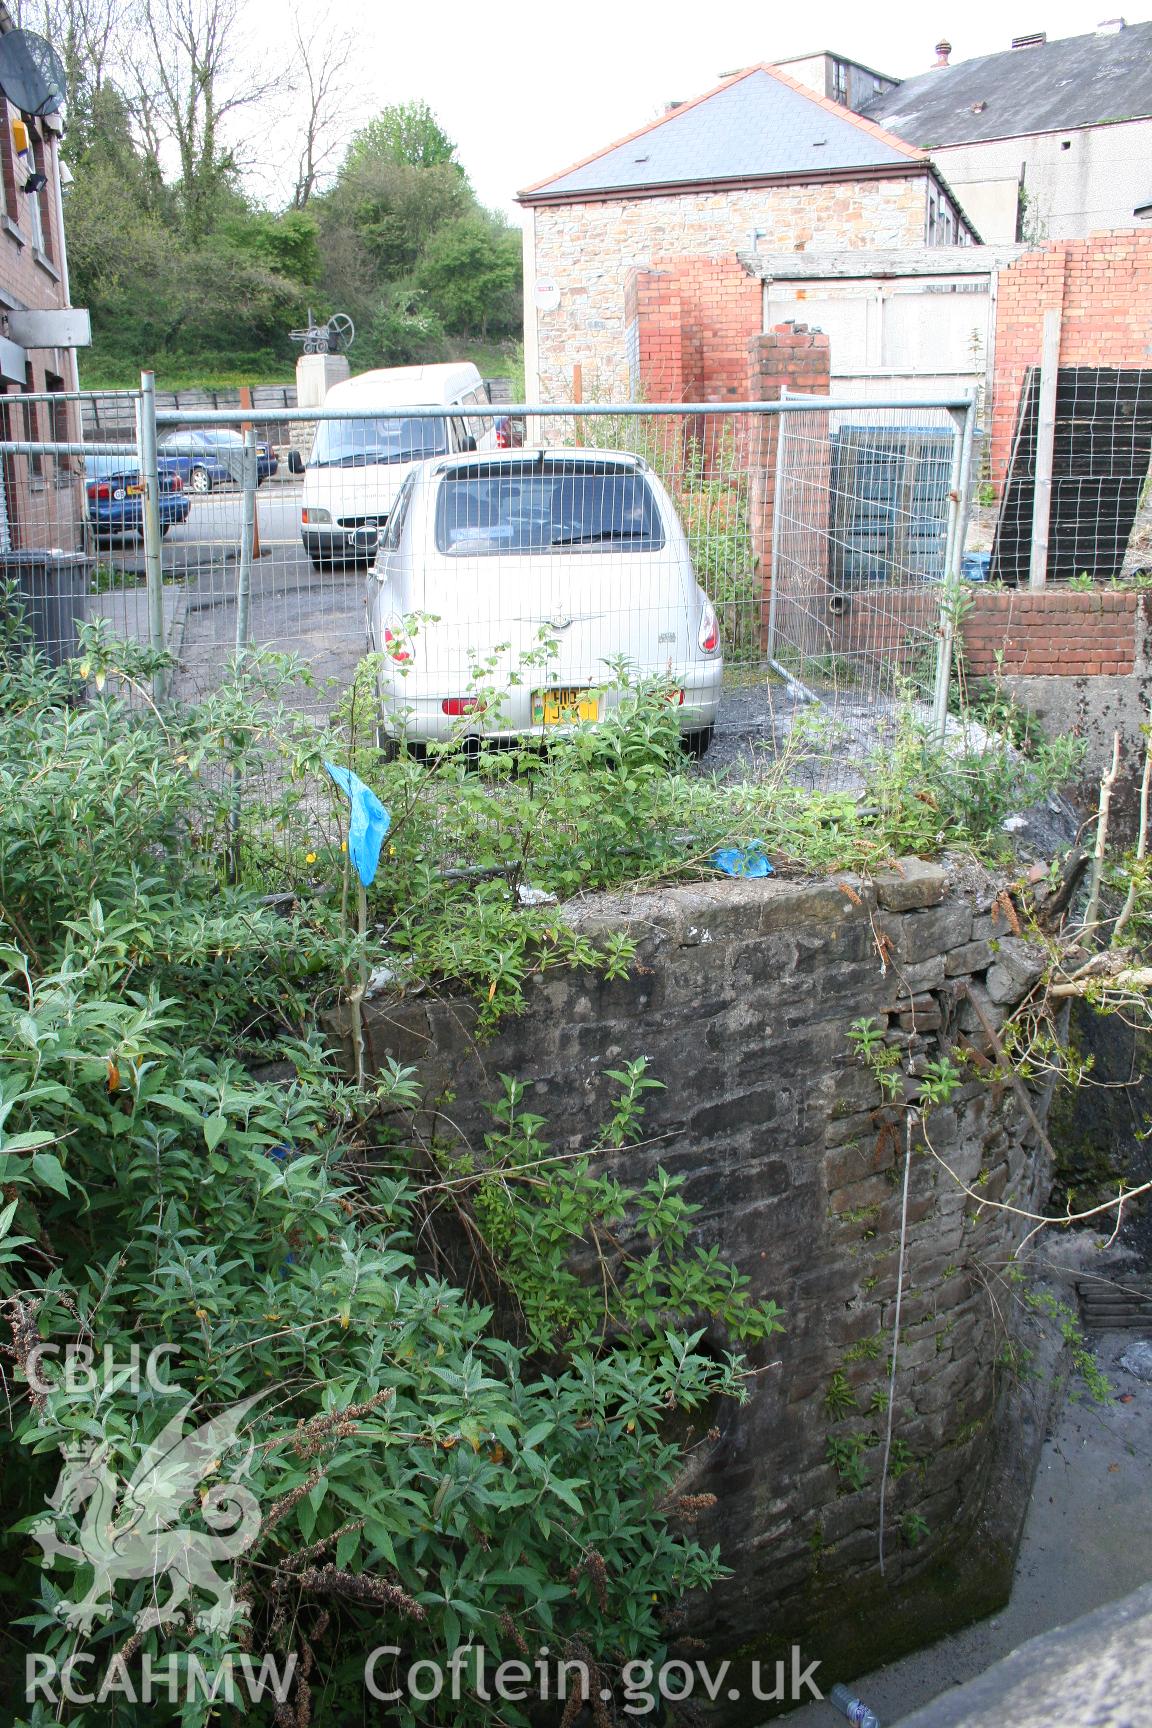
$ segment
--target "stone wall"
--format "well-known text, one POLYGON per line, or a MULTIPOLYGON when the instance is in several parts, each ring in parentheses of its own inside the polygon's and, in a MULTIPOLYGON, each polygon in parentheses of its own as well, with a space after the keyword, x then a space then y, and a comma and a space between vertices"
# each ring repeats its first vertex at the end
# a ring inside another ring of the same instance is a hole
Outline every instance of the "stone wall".
POLYGON ((477 1043, 471 1006, 426 995, 369 1004, 366 1034, 373 1066, 390 1056, 415 1066, 432 1100, 451 1093, 447 1117, 477 1145, 502 1073, 528 1081, 526 1107, 545 1116, 557 1151, 577 1149, 604 1116, 612 1085, 604 1071, 642 1054, 665 1090, 649 1094, 646 1143, 614 1157, 614 1174, 640 1184, 659 1166, 684 1178, 699 1244, 716 1247, 748 1277, 753 1296, 781 1304, 787 1331, 752 1354, 757 1373, 747 1405, 711 1413, 719 1434, 699 1452, 690 1487, 719 1497, 699 1526, 702 1541, 719 1543, 733 1576, 693 1610, 688 1628, 715 1653, 778 1656, 780 1637, 801 1636, 810 1655, 864 1668, 995 1605, 1006 1596, 1029 1472, 994 1492, 1006 1430, 995 1368, 1004 1338, 987 1286, 1012 1248, 1017 1226, 979 1201, 1035 1205, 1047 1186, 1035 1136, 1012 1089, 971 1078, 929 1120, 935 1158, 916 1136, 911 1176, 885 1577, 878 1570, 879 1435, 897 1288, 905 1120, 848 1047, 851 1022, 870 1016, 916 1072, 948 1048, 967 1049, 988 1066, 977 1006, 994 1026, 1037 978, 1042 957, 1003 923, 992 879, 910 862, 868 884, 855 877, 824 881, 729 881, 584 900, 566 912, 592 938, 624 930, 638 950, 628 979, 551 972, 530 984, 525 1012, 477 1043), (832 1459, 864 1435, 857 1486, 832 1459))
MULTIPOLYGON (((526 305, 529 399, 568 401, 574 364, 581 364, 586 400, 627 401, 631 395, 626 338, 625 292, 630 271, 651 269, 659 259, 735 259, 735 253, 749 249, 751 232, 758 230, 771 250, 923 246, 929 178, 923 166, 915 165, 892 176, 815 182, 537 206, 528 210, 526 305), (559 306, 549 312, 535 307, 533 281, 553 282, 559 291, 559 306), (536 355, 537 389, 533 390, 532 355, 536 355)), ((746 336, 759 328, 759 282, 754 283, 756 323, 746 336)))

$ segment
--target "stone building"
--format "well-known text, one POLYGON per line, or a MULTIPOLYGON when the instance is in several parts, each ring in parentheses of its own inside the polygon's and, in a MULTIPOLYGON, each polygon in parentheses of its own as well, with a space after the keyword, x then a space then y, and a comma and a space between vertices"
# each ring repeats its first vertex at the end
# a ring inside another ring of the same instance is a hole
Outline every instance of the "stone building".
MULTIPOLYGON (((967 245, 980 239, 930 158, 916 147, 775 67, 760 64, 735 74, 699 98, 670 108, 661 119, 519 195, 524 210, 526 387, 530 399, 566 400, 572 387, 572 368, 579 363, 586 396, 620 400, 652 391, 638 369, 634 342, 630 354, 626 302, 630 278, 660 266, 682 274, 691 260, 716 260, 735 266, 737 254, 873 248, 902 249, 967 245)), ((697 312, 705 337, 723 310, 702 300, 697 312)))
POLYGON ((1049 42, 1043 33, 1017 38, 1005 51, 949 65, 949 43, 939 44, 939 64, 864 103, 864 113, 906 141, 928 151, 989 244, 1077 239, 1099 230, 1139 227, 1152 201, 1152 21, 1128 26, 1118 17, 1100 25, 1095 33, 1049 42))

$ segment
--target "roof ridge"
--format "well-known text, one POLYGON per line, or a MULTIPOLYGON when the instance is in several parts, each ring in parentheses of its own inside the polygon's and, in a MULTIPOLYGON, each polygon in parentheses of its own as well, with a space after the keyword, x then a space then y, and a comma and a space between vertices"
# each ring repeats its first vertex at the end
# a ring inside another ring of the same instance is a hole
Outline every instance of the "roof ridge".
POLYGON ((918 161, 926 160, 927 153, 911 145, 897 135, 889 132, 882 126, 849 108, 817 93, 782 71, 776 66, 766 63, 759 63, 753 70, 763 71, 840 119, 854 124, 877 140, 918 161))
POLYGON ((611 154, 616 150, 654 132, 662 126, 715 97, 723 91, 758 73, 763 73, 807 99, 839 120, 849 122, 910 160, 925 161, 927 154, 878 124, 817 93, 767 62, 759 62, 733 73, 697 97, 681 103, 634 131, 619 138, 572 164, 520 190, 516 198, 534 196, 555 183, 611 154))

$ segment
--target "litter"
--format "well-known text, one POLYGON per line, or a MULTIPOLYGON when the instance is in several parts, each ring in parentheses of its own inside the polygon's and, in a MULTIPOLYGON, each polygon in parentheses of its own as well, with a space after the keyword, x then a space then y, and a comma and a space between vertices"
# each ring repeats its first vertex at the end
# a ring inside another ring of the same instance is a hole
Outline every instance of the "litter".
POLYGON ((546 891, 523 884, 519 884, 517 892, 519 905, 529 907, 556 903, 556 895, 546 891))
POLYGON ((764 842, 755 838, 742 847, 723 848, 713 853, 710 861, 716 869, 729 876, 741 878, 764 878, 774 873, 774 868, 764 852, 764 842))
POLYGON ((364 887, 370 886, 376 874, 382 845, 391 823, 390 813, 367 785, 348 769, 326 762, 324 767, 337 786, 349 796, 351 807, 348 840, 349 856, 364 887))

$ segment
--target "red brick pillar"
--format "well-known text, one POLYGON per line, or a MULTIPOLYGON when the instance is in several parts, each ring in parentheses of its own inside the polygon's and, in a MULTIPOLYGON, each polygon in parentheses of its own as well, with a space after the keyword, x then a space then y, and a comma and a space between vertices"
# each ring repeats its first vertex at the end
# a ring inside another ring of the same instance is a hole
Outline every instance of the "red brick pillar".
MULTIPOLYGON (((748 400, 753 401, 777 401, 784 389, 821 397, 830 394, 830 338, 822 332, 810 330, 804 323, 787 322, 748 341, 748 400)), ((768 598, 772 560, 772 525, 776 481, 779 416, 764 416, 760 423, 759 452, 755 432, 749 427, 750 516, 753 544, 759 557, 764 601, 768 598)))
POLYGON ((669 272, 653 270, 633 272, 625 287, 625 316, 633 394, 652 402, 684 401, 684 335, 682 325, 682 300, 679 280, 669 272))

